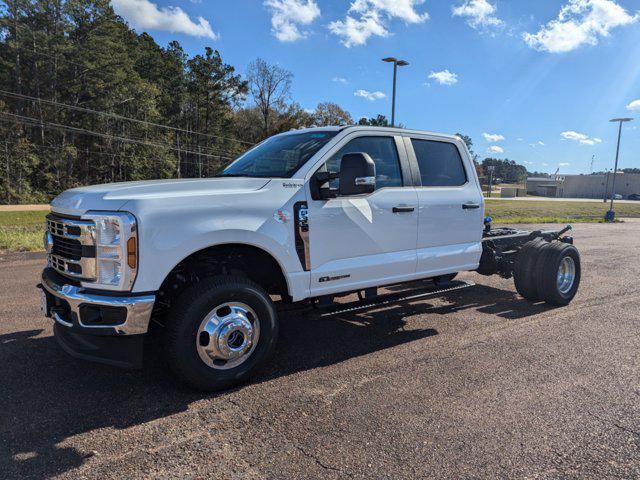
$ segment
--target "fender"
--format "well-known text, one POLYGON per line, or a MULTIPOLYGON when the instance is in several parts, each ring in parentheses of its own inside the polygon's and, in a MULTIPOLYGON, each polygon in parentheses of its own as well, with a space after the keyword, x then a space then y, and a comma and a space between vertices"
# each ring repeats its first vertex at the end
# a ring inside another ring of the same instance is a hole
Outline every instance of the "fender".
POLYGON ((144 247, 140 252, 140 274, 135 283, 134 292, 145 292, 158 290, 166 277, 178 263, 195 253, 208 248, 228 244, 242 244, 258 248, 266 252, 278 263, 285 277, 289 293, 295 301, 308 297, 310 274, 302 269, 295 251, 290 251, 289 244, 281 244, 265 234, 246 230, 223 230, 207 232, 197 236, 184 235, 182 242, 171 245, 167 245, 162 242, 162 237, 157 237, 157 242, 145 243, 144 247))

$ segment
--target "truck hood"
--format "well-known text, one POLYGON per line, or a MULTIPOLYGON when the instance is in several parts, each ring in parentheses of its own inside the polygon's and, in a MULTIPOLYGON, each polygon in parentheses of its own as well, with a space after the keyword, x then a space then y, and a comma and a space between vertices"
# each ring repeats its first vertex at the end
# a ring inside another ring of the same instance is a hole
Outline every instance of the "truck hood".
POLYGON ((61 214, 74 215, 80 215, 90 210, 119 210, 128 202, 134 200, 143 200, 214 196, 222 194, 241 194, 259 190, 269 183, 270 179, 260 178, 213 178, 209 179, 163 180, 129 182, 106 184, 70 189, 64 192, 55 198, 51 204, 53 210, 61 214))

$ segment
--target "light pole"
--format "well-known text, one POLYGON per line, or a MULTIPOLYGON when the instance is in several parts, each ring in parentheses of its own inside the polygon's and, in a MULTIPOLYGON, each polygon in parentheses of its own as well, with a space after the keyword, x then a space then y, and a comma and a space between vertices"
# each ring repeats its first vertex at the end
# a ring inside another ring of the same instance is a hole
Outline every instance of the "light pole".
POLYGON ((493 174, 495 170, 495 166, 492 165, 487 167, 488 175, 489 176, 488 183, 488 197, 491 197, 492 195, 493 174))
POLYGON ((610 180, 610 169, 606 169, 606 180, 604 196, 603 202, 606 204, 608 200, 609 178, 610 180))
POLYGON ((621 137, 622 128, 622 124, 633 120, 633 118, 616 118, 609 121, 615 123, 619 123, 619 127, 617 144, 615 166, 614 166, 612 183, 611 198, 610 210, 605 214, 605 220, 609 221, 613 221, 615 218, 614 206, 615 188, 616 179, 618 167, 619 156, 621 137))
POLYGON ((383 59, 384 62, 392 63, 394 64, 393 79, 393 84, 392 107, 392 111, 391 126, 395 128, 395 115, 396 93, 397 68, 409 65, 407 61, 397 59, 393 57, 388 57, 383 59))

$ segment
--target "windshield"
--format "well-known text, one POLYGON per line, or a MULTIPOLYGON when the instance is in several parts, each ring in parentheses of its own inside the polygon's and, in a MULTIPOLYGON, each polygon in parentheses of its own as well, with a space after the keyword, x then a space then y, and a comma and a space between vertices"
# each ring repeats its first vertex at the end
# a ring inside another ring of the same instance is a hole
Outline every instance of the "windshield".
POLYGON ((224 169, 220 176, 233 176, 289 178, 336 135, 339 131, 318 131, 272 137, 246 153, 224 169))

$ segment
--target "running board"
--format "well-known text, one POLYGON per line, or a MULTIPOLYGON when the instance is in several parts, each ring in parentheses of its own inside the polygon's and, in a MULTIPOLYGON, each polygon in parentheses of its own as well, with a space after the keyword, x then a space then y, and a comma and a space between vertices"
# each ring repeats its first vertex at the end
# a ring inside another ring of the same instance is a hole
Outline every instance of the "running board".
POLYGON ((421 288, 398 293, 393 293, 379 296, 371 300, 366 300, 339 305, 335 305, 326 308, 326 311, 320 314, 320 317, 327 317, 346 313, 350 313, 371 308, 407 301, 418 300, 468 288, 476 285, 475 283, 464 281, 453 281, 443 288, 439 288, 435 286, 427 289, 421 288), (422 293, 414 293, 419 291, 422 293))

